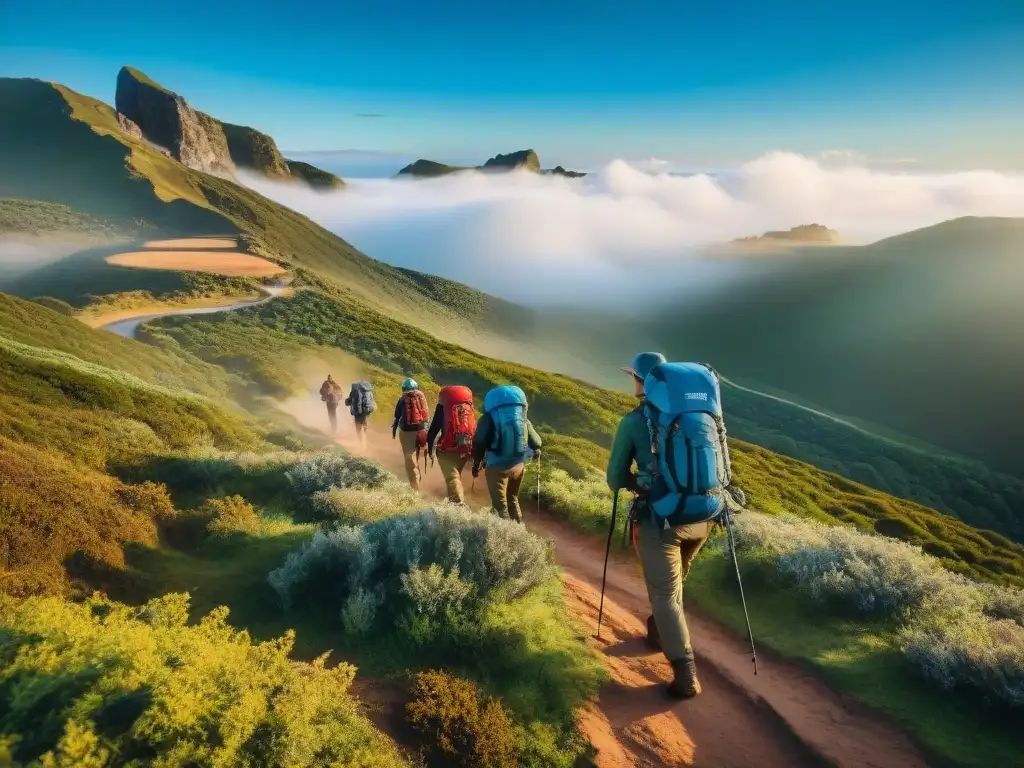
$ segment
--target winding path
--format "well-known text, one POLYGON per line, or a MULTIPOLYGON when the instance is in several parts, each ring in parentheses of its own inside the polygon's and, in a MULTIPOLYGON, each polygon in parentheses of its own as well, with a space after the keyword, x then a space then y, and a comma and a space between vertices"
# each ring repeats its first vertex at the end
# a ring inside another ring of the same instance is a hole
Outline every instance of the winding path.
POLYGON ((246 307, 257 306, 281 295, 288 289, 283 285, 260 286, 260 288, 266 295, 260 299, 240 301, 224 305, 209 307, 197 307, 166 311, 123 318, 100 326, 102 329, 127 338, 134 338, 140 325, 147 322, 165 317, 181 315, 199 315, 230 311, 246 307))

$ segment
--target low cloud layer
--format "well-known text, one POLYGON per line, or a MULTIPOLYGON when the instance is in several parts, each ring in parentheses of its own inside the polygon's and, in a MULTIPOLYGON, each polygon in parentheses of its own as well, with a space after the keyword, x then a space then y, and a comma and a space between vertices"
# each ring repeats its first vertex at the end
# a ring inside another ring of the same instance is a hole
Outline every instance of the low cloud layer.
POLYGON ((929 175, 871 169, 852 156, 814 159, 777 151, 722 173, 682 175, 656 172, 662 163, 652 158, 640 168, 619 160, 580 180, 521 173, 491 177, 472 172, 433 180, 354 179, 345 191, 325 195, 252 177, 245 181, 264 194, 298 210, 380 260, 453 278, 511 300, 535 304, 608 300, 641 290, 657 293, 658 298, 729 278, 736 263, 694 266, 693 253, 702 246, 802 224, 821 223, 839 231, 845 242, 862 244, 964 215, 1024 216, 1024 176, 982 171, 929 175))

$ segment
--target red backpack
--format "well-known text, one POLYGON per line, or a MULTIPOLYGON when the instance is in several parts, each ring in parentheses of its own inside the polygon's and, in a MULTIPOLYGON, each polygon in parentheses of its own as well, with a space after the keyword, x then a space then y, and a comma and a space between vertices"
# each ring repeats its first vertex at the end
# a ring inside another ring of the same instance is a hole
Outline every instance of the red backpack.
POLYGON ((473 393, 467 386, 448 386, 441 389, 438 400, 442 406, 444 419, 442 436, 436 447, 439 452, 452 452, 467 456, 471 454, 477 424, 473 403, 473 393))
POLYGON ((409 391, 403 394, 404 418, 403 431, 415 431, 423 429, 428 423, 430 419, 426 397, 419 389, 409 391))

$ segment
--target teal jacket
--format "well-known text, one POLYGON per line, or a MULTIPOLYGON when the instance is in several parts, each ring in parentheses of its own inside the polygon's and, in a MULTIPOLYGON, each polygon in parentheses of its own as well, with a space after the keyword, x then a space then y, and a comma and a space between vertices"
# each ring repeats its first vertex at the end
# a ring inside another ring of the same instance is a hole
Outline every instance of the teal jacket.
POLYGON ((607 469, 607 483, 614 492, 623 489, 649 489, 651 480, 652 455, 650 434, 641 405, 624 416, 619 423, 613 443, 607 469), (631 470, 634 463, 637 465, 635 478, 631 470))

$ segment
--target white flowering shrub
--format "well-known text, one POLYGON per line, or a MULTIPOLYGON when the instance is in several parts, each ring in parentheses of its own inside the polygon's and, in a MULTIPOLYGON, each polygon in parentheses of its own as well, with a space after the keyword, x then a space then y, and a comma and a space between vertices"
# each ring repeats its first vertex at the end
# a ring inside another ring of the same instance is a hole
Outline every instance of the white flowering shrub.
POLYGON ((299 497, 311 497, 314 493, 327 490, 333 487, 346 488, 351 487, 372 488, 381 486, 395 477, 376 463, 341 451, 328 451, 299 459, 285 475, 299 497))
POLYGON ((419 618, 437 622, 460 615, 469 616, 489 602, 513 600, 526 594, 553 573, 551 545, 517 523, 443 504, 410 515, 396 516, 359 526, 344 525, 318 532, 305 546, 289 555, 284 564, 267 577, 287 607, 305 602, 339 611, 345 631, 356 634, 367 631, 374 623, 389 623, 409 629, 419 618), (386 603, 390 609, 385 612, 377 609, 386 603))
POLYGON ((831 526, 787 515, 766 515, 748 511, 735 518, 737 553, 745 562, 773 566, 778 576, 816 601, 843 605, 864 614, 892 618, 899 622, 898 642, 905 655, 924 677, 947 691, 959 687, 972 688, 991 701, 1015 707, 1024 706, 1024 590, 977 583, 943 568, 939 561, 907 543, 841 526, 831 526))

